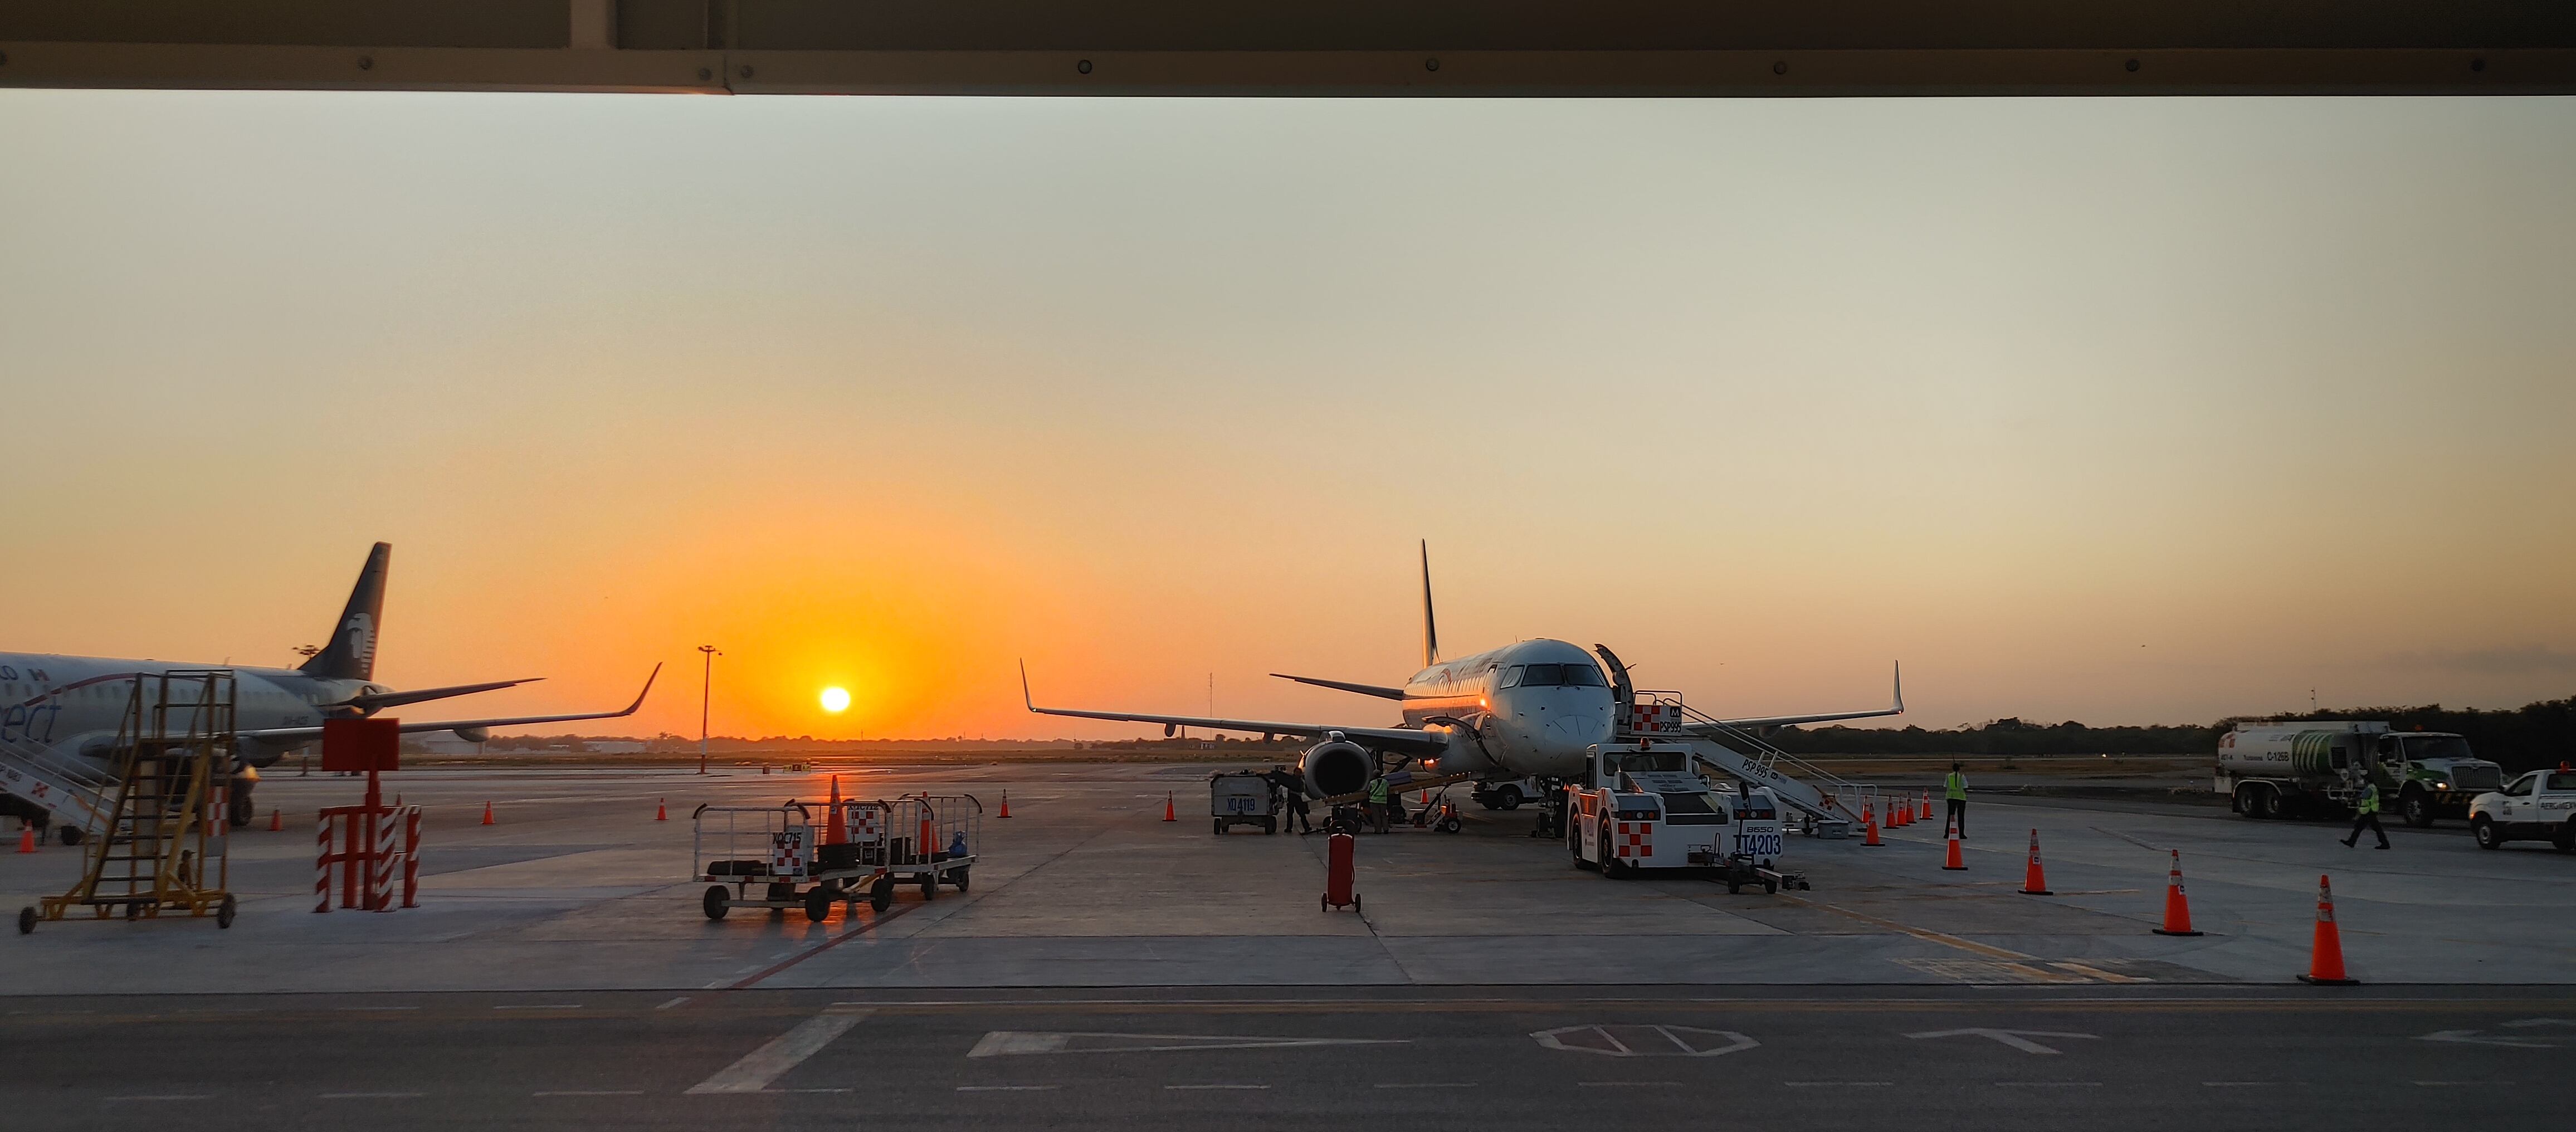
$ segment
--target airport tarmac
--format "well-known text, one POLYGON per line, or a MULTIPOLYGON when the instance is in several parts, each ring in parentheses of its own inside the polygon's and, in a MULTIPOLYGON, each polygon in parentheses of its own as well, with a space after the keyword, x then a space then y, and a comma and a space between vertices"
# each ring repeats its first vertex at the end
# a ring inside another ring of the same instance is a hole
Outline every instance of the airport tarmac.
MULTIPOLYGON (((2308 965, 2317 875, 2332 874, 2348 965, 2369 984, 2576 984, 2567 913, 2576 860, 2537 843, 2481 852, 2455 822, 2428 832, 2393 828, 2394 850, 2344 849, 2337 825, 2251 822, 2205 807, 2016 800, 1972 802, 1966 872, 1943 872, 1937 822, 1892 831, 1885 846, 1792 837, 1788 862, 1812 875, 1812 892, 1732 895, 1698 878, 1616 881, 1571 868, 1559 842, 1525 838, 1535 813, 1464 809, 1470 824, 1459 836, 1409 830, 1359 841, 1360 913, 1319 911, 1324 839, 1241 830, 1216 838, 1205 817, 1205 767, 1136 764, 897 767, 841 775, 851 796, 970 792, 992 808, 1008 788, 1014 817, 988 819, 970 893, 901 891, 887 914, 836 912, 827 923, 744 910, 712 923, 697 908, 703 885, 686 877, 693 806, 820 798, 823 776, 614 771, 410 771, 388 777, 386 790, 427 808, 420 908, 381 914, 312 911, 312 808, 356 801, 356 779, 274 775, 260 787, 261 823, 233 835, 234 886, 245 903, 229 932, 197 919, 48 923, 7 941, 13 995, 857 988, 1971 984, 2148 985, 2284 982, 2308 965), (2170 847, 2182 849, 2197 938, 2156 936, 2170 847), (2053 897, 2019 896, 2029 829, 2039 829, 2053 897), (264 829, 270 807, 286 812, 285 832, 264 829), (1182 820, 1159 821, 1168 794, 1182 820), (498 824, 476 824, 488 800, 498 824)), ((51 843, 37 856, 0 853, 0 907, 14 908, 69 885, 79 855, 51 843)))

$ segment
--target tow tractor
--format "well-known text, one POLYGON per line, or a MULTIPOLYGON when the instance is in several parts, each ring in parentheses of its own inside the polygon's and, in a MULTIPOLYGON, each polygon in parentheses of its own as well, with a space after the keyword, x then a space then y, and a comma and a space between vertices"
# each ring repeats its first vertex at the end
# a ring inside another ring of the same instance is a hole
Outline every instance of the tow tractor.
POLYGON ((1730 894, 1758 884, 1768 893, 1812 887, 1803 875, 1781 871, 1777 866, 1785 847, 1779 802, 1768 786, 1740 790, 1716 788, 1694 771, 1689 745, 1641 740, 1634 744, 1597 745, 1588 750, 1584 778, 1568 787, 1567 849, 1576 867, 1601 871, 1607 877, 1630 878, 1646 870, 1695 870, 1727 885, 1730 894))
POLYGON ((708 919, 721 920, 730 908, 764 908, 777 913, 800 907, 812 922, 827 920, 833 903, 846 903, 853 912, 863 898, 879 913, 889 909, 897 883, 918 883, 925 900, 934 899, 940 883, 966 892, 980 837, 981 802, 969 795, 943 796, 915 795, 889 801, 793 802, 773 807, 699 806, 694 813, 693 874, 710 883, 701 904, 708 919))

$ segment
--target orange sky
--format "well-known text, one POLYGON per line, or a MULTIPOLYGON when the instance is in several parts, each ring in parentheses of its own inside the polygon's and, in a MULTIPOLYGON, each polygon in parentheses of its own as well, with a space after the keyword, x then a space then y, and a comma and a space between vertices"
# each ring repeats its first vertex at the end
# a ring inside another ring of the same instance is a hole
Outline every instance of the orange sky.
POLYGON ((2576 604, 2568 594, 2576 243, 2576 105, 2560 100, 1561 102, 765 99, 16 91, 0 91, 0 332, 12 435, 5 649, 279 663, 322 634, 372 540, 396 544, 379 677, 406 686, 543 674, 547 682, 459 703, 476 714, 619 704, 656 661, 671 665, 633 731, 696 734, 699 643, 720 646, 714 727, 728 734, 1113 736, 1138 728, 1034 719, 1019 709, 1015 660, 1026 657, 1042 700, 1150 710, 1225 714, 1383 723, 1385 704, 1267 679, 1272 670, 1393 684, 1417 658, 1415 540, 1428 537, 1453 653, 1534 635, 1604 643, 1711 711, 1761 714, 1876 706, 1901 658, 1916 724, 1943 727, 2000 716, 2164 723, 2325 703, 2520 704, 2576 685, 2576 604), (838 683, 856 702, 831 718, 815 695, 838 683))

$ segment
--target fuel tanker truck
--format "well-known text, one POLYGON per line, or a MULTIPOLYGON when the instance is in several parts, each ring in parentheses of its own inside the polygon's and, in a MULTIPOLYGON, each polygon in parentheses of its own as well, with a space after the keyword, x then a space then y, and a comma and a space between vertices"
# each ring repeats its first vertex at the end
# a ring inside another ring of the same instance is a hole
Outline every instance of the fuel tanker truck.
POLYGON ((2378 784, 2382 807, 2416 828, 2430 827, 2438 817, 2467 818, 2472 799, 2501 785, 2501 767, 2474 757, 2462 735, 2417 731, 2395 733, 2385 721, 2243 721, 2219 739, 2214 789, 2230 794, 2232 810, 2254 819, 2349 816, 2366 784, 2378 784))

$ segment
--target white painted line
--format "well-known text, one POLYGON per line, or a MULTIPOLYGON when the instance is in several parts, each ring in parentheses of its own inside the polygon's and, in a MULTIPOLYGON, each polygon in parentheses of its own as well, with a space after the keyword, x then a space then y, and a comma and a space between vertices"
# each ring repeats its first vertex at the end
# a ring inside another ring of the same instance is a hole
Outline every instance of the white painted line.
POLYGON ((1164 1085, 1165 1091, 1230 1090, 1268 1090, 1271 1086, 1264 1084, 1191 1084, 1187 1085, 1164 1085))
POLYGON ((2513 1081, 2454 1081, 2420 1080, 2411 1082, 2413 1085, 2425 1087, 2446 1087, 2457 1086, 2466 1087, 2489 1086, 2505 1086, 2514 1085, 2513 1081))
POLYGON ((320 1099, 410 1099, 424 1097, 428 1094, 417 1092, 343 1092, 319 1094, 320 1099))
POLYGON ((1422 1083, 1378 1083, 1374 1087, 1380 1089, 1430 1089, 1453 1088, 1473 1088, 1478 1087, 1476 1083, 1451 1083, 1426 1082, 1422 1083))
POLYGON ((2268 1087, 2277 1085, 2279 1083, 2267 1082, 2239 1081, 2205 1081, 2201 1083, 2204 1087, 2268 1087))
POLYGON ((854 1092, 854 1088, 805 1088, 803 1089, 769 1089, 759 1090, 762 1094, 773 1095, 800 1094, 845 1094, 854 1092))
POLYGON ((389 1011, 408 1011, 421 1009, 415 1005, 405 1005, 403 1006, 347 1006, 331 1008, 336 1011, 347 1011, 347 1012, 384 1010, 389 1011))
POLYGON ((571 1010, 583 1008, 581 1004, 535 1004, 533 1005, 498 1005, 491 1008, 495 1010, 571 1010))
POLYGON ((138 1095, 112 1096, 103 1098, 107 1103, 124 1102, 199 1101, 213 1099, 211 1094, 171 1094, 169 1095, 138 1095))
POLYGON ((958 1086, 954 1091, 967 1092, 1038 1091, 1047 1091, 1061 1088, 1056 1085, 998 1085, 994 1086, 958 1086))
POLYGON ((667 1010, 681 1005, 691 1001, 691 996, 679 996, 656 1006, 654 1010, 667 1010))
POLYGON ((642 1090, 628 1091, 604 1091, 560 1090, 558 1091, 541 1091, 531 1094, 536 1097, 582 1097, 605 1096, 634 1096, 643 1095, 642 1090))
POLYGON ((767 1086, 869 1015, 869 1010, 834 1008, 809 1019, 686 1091, 690 1094, 755 1093, 767 1091, 767 1086))
POLYGON ((1896 1083, 1888 1081, 1785 1081, 1781 1084, 1790 1087, 1891 1087, 1896 1083))
POLYGON ((1993 1084, 1998 1087, 2100 1087, 2103 1082, 2081 1082, 2059 1081, 2024 1082, 2000 1081, 1993 1084))
POLYGON ((1675 1081, 1586 1081, 1577 1083, 1579 1087, 1680 1087, 1682 1082, 1675 1081))

